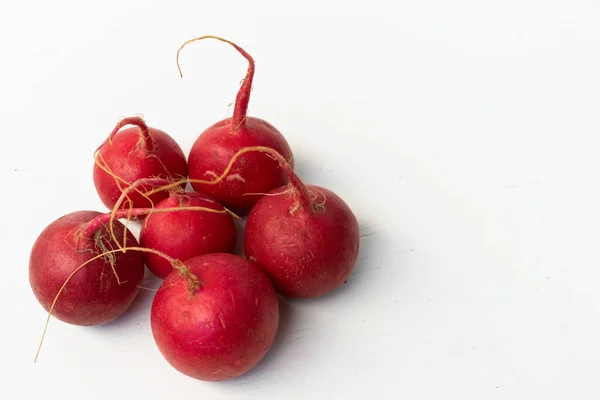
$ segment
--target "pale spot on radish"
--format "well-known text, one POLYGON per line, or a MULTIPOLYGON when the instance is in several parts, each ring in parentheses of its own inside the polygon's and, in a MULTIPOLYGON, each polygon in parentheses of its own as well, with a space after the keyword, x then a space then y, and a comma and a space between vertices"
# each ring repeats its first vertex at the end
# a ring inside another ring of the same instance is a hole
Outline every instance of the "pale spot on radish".
POLYGON ((232 290, 229 290, 230 299, 232 304, 233 308, 235 308, 235 297, 232 290))
POLYGON ((191 320, 191 313, 190 315, 189 311, 185 311, 181 313, 181 318, 180 318, 182 323, 185 323, 191 320))
POLYGON ((221 313, 220 315, 219 313, 218 318, 224 330, 225 328, 226 330, 226 324, 224 319, 221 313))
POLYGON ((246 180, 238 173, 234 173, 236 174, 232 174, 227 177, 226 180, 230 182, 236 180, 241 182, 246 183, 246 180))

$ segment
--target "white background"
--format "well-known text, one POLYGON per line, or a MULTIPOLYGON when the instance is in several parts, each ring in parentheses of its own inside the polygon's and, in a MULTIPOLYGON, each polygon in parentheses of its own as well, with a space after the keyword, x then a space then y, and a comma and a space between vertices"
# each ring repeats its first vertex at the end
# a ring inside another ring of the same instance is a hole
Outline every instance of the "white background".
POLYGON ((53 0, 0 2, 0 149, 2 278, 0 282, 2 327, 0 331, 0 398, 5 399, 450 399, 598 399, 600 362, 600 159, 600 4, 597 0, 415 1, 112 1, 92 2, 53 0), (185 377, 169 366, 155 347, 148 322, 152 292, 144 292, 127 315, 106 327, 86 328, 70 326, 53 319, 38 364, 33 359, 46 315, 30 291, 27 274, 29 250, 43 227, 63 214, 82 209, 104 210, 92 183, 92 153, 121 117, 142 112, 148 123, 173 135, 187 152, 198 134, 212 123, 227 116, 247 63, 232 49, 220 42, 197 42, 182 53, 183 80, 176 74, 175 53, 182 41, 205 34, 220 35, 239 43, 258 60, 250 114, 270 121, 285 134, 295 153, 298 174, 307 182, 322 185, 338 193, 354 209, 363 229, 361 256, 349 283, 335 294, 314 301, 283 301, 281 330, 270 353, 256 369, 232 382, 208 383, 185 377))

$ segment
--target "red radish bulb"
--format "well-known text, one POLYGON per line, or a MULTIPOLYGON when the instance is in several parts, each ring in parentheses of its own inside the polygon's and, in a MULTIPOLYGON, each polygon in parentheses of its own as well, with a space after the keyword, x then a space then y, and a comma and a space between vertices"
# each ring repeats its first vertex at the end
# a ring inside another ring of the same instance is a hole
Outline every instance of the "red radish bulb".
POLYGON ((265 355, 273 343, 279 323, 279 312, 277 296, 268 278, 258 266, 241 257, 231 254, 217 253, 198 256, 184 262, 189 274, 179 271, 169 274, 156 293, 151 310, 151 327, 156 344, 167 361, 178 371, 193 378, 210 381, 221 381, 239 376, 253 368, 265 355))
MULTIPOLYGON (((263 146, 271 148, 284 156, 293 165, 292 152, 285 138, 273 125, 262 119, 246 116, 255 69, 254 60, 247 52, 232 42, 216 36, 203 36, 184 43, 177 53, 177 59, 182 48, 195 41, 210 38, 230 44, 244 57, 248 60, 249 65, 246 76, 238 92, 232 117, 219 121, 205 130, 196 140, 189 154, 188 163, 188 171, 190 179, 209 180, 221 174, 234 154, 242 148, 252 146, 263 146)), ((280 169, 277 162, 260 154, 246 154, 243 158, 239 159, 226 179, 215 185, 196 182, 191 182, 195 190, 209 195, 225 206, 242 214, 246 214, 258 199, 259 195, 248 195, 254 193, 264 193, 285 184, 285 176, 280 169)))
MULTIPOLYGON (((158 250, 176 259, 185 260, 207 253, 228 253, 233 251, 237 240, 236 228, 232 218, 219 203, 203 194, 192 192, 181 192, 171 191, 170 196, 156 205, 153 213, 146 217, 140 232, 140 245, 144 247, 158 250), (218 211, 214 213, 201 210, 193 210, 194 207, 210 209, 218 211), (160 213, 155 212, 161 210, 182 208, 184 209, 160 213)), ((144 253, 146 265, 153 274, 163 279, 173 270, 171 263, 166 259, 153 253, 144 253)))
MULTIPOLYGON (((93 173, 94 181, 97 192, 101 200, 108 208, 112 209, 123 190, 135 181, 144 178, 159 177, 175 181, 187 178, 187 164, 183 151, 173 138, 163 131, 149 127, 140 117, 129 117, 120 121, 102 145, 98 148, 93 173), (137 127, 120 129, 127 125, 133 125, 137 127)), ((149 200, 136 192, 129 195, 132 204, 123 203, 124 207, 142 208, 152 206, 149 200)), ((169 196, 167 191, 162 191, 149 196, 154 205, 169 196)), ((139 188, 143 193, 150 188, 139 188)))
POLYGON ((311 185, 304 185, 294 173, 284 158, 269 149, 259 149, 277 159, 288 177, 289 185, 274 190, 260 199, 250 212, 245 226, 244 239, 244 248, 247 257, 261 266, 269 276, 277 291, 284 296, 302 298, 313 298, 329 293, 344 283, 352 271, 358 255, 359 245, 359 227, 356 217, 346 203, 334 193, 324 188, 311 185))
MULTIPOLYGON (((29 278, 31 287, 35 296, 45 310, 49 311, 58 293, 59 295, 51 312, 55 317, 67 323, 77 325, 98 325, 107 323, 119 317, 129 308, 139 291, 138 286, 141 282, 144 274, 143 254, 133 251, 112 253, 90 262, 77 270, 83 264, 107 250, 117 249, 116 243, 111 239, 105 224, 108 220, 109 215, 93 211, 78 211, 63 216, 54 221, 43 230, 35 242, 31 251, 29 265, 29 278)), ((121 223, 117 220, 114 225, 114 233, 121 238, 126 233, 128 242, 137 245, 136 237, 121 223)))

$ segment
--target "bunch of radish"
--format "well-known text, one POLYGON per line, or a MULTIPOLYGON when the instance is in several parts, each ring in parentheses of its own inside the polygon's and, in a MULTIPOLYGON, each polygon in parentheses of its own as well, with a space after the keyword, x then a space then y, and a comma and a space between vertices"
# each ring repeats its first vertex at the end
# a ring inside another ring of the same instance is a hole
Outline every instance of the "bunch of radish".
POLYGON ((269 350, 276 336, 279 320, 278 295, 290 298, 315 298, 332 292, 346 281, 356 263, 359 247, 359 227, 354 214, 341 198, 325 188, 304 184, 293 170, 292 150, 283 135, 272 125, 261 119, 248 116, 247 111, 255 67, 253 58, 235 43, 216 36, 204 36, 183 43, 177 54, 189 43, 205 39, 215 39, 230 45, 249 61, 248 71, 237 95, 232 117, 215 123, 199 135, 187 157, 174 139, 163 131, 150 127, 139 116, 121 120, 94 154, 93 177, 98 196, 109 212, 79 211, 60 217, 45 228, 34 243, 30 256, 29 277, 34 295, 50 316, 73 325, 97 325, 109 323, 125 313, 139 292, 145 266, 157 277, 164 280, 156 292, 151 309, 151 327, 156 345, 169 364, 182 373, 201 380, 218 381, 237 377, 255 367, 269 350), (138 239, 121 220, 136 220, 142 223, 138 239), (243 234, 245 257, 233 253, 240 234, 243 234), (243 232, 238 232, 233 219, 247 218, 243 232))

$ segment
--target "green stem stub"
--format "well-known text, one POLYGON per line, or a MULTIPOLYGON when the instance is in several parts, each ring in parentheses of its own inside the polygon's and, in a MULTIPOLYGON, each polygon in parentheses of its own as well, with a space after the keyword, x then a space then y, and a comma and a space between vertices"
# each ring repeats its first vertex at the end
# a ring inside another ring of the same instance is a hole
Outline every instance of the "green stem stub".
POLYGON ((178 271, 179 275, 187 281, 188 285, 188 290, 191 296, 195 295, 201 287, 202 283, 198 277, 193 273, 190 270, 184 263, 178 260, 173 260, 172 263, 173 268, 178 271))

